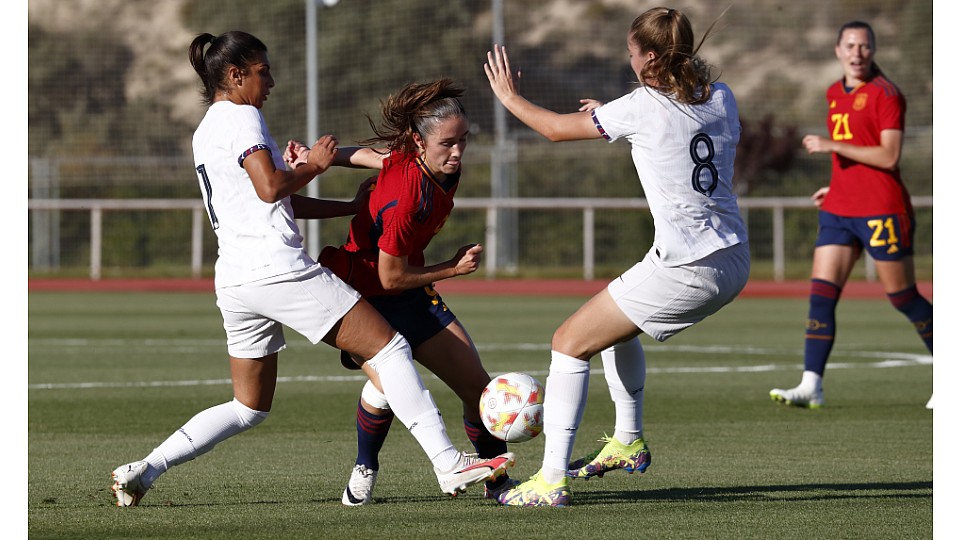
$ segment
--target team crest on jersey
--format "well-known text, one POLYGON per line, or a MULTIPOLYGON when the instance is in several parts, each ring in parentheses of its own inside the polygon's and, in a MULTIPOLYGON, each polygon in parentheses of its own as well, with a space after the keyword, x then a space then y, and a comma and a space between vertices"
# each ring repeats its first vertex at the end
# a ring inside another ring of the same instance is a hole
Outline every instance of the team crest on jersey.
POLYGON ((853 109, 857 111, 863 110, 866 106, 868 98, 868 95, 865 93, 859 93, 855 98, 853 105, 853 109))
POLYGON ((837 107, 837 103, 836 100, 832 100, 829 106, 830 109, 836 108, 837 107))

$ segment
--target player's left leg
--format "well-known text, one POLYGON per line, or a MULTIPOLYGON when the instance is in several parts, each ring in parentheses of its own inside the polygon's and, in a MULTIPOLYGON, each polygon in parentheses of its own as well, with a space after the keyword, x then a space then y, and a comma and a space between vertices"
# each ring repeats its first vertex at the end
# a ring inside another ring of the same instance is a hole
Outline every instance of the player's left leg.
MULTIPOLYGON (((812 267, 807 319, 804 332, 804 368, 799 386, 791 388, 775 388, 769 391, 770 398, 776 402, 804 408, 819 408, 824 405, 823 386, 824 373, 832 350, 837 329, 836 310, 843 288, 862 251, 859 244, 850 239, 851 244, 832 244, 820 245, 815 248, 812 267)), ((830 234, 821 226, 821 235, 830 234)))
POLYGON ((171 467, 184 463, 210 451, 219 443, 259 424, 267 418, 275 392, 277 371, 277 352, 263 358, 251 359, 229 357, 234 389, 234 399, 199 412, 140 461, 124 465, 113 471, 113 492, 117 498, 117 506, 136 506, 157 479, 171 467))
MULTIPOLYGON (((933 355, 933 311, 932 304, 924 297, 920 293, 916 285, 913 257, 909 256, 895 261, 876 261, 877 274, 883 285, 889 299, 895 308, 906 316, 913 326, 929 352, 933 355)), ((933 399, 932 394, 925 407, 933 410, 933 399)))
POLYGON ((342 503, 350 507, 373 503, 373 491, 380 467, 379 455, 390 429, 394 416, 385 395, 377 388, 379 377, 374 373, 370 373, 371 378, 363 387, 357 407, 356 420, 358 453, 347 485, 342 495, 342 503))
POLYGON ((608 347, 638 335, 640 330, 618 307, 608 291, 604 289, 588 301, 562 324, 553 336, 550 367, 546 383, 544 405, 544 456, 541 469, 530 479, 501 494, 498 500, 501 504, 515 506, 567 506, 570 500, 569 482, 567 471, 576 434, 583 416, 589 380, 590 358, 608 347))
POLYGON ((568 477, 588 479, 595 476, 601 477, 610 470, 623 469, 630 473, 635 471, 644 472, 651 462, 651 455, 643 437, 642 415, 646 365, 644 352, 638 336, 605 349, 600 353, 611 398, 615 405, 616 419, 614 436, 601 439, 603 446, 570 464, 567 473, 568 477))
MULTIPOLYGON (((868 249, 876 264, 877 274, 890 301, 896 309, 905 315, 912 324, 929 352, 933 354, 933 305, 917 290, 913 252, 915 232, 915 218, 911 215, 899 214, 875 218, 870 222, 883 224, 882 231, 878 242, 872 243, 868 249)), ((933 408, 932 396, 926 407, 933 408)))
POLYGON ((918 334, 932 355, 933 349, 933 311, 932 304, 920 294, 916 286, 914 265, 912 256, 893 261, 875 261, 878 276, 889 299, 896 309, 905 315, 914 326, 918 334))
MULTIPOLYGON (((465 431, 480 458, 492 458, 507 451, 507 446, 505 442, 491 435, 482 422, 479 415, 479 401, 483 390, 491 378, 482 365, 478 352, 469 334, 458 320, 454 320, 442 330, 419 345, 414 350, 414 356, 417 361, 436 375, 461 398, 463 405, 463 421, 465 431)), ((484 498, 496 498, 502 490, 517 484, 505 474, 485 483, 484 498)))
POLYGON ((570 461, 574 440, 582 418, 587 396, 589 380, 590 358, 617 343, 636 337, 641 332, 616 304, 608 290, 604 289, 592 298, 560 326, 553 336, 550 371, 546 384, 544 406, 544 434, 546 438, 542 475, 546 482, 551 483, 566 475, 570 461))

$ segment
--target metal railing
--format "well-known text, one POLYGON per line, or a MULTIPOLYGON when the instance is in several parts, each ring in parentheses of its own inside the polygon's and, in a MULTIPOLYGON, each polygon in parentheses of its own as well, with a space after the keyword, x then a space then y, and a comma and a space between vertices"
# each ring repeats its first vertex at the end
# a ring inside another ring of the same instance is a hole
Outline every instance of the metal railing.
MULTIPOLYGON (((517 198, 506 199, 484 198, 464 198, 456 200, 459 209, 485 210, 486 218, 485 226, 486 274, 491 277, 496 275, 498 211, 506 209, 540 209, 545 210, 580 209, 582 213, 583 278, 589 280, 595 277, 595 246, 594 221, 597 210, 625 210, 650 208, 645 198, 517 198)), ((198 279, 202 271, 203 231, 207 224, 206 214, 201 200, 183 199, 29 199, 28 210, 67 211, 88 211, 90 215, 90 279, 99 280, 102 274, 102 220, 104 211, 148 210, 153 211, 188 210, 192 211, 191 242, 191 274, 198 279)), ((757 198, 740 198, 738 202, 742 210, 768 209, 772 212, 771 245, 774 280, 783 281, 785 274, 784 210, 789 209, 812 209, 811 200, 805 197, 761 197, 757 198)), ((914 208, 933 208, 933 196, 912 197, 914 208)), ((866 257, 867 279, 875 279, 875 271, 871 259, 866 257)))

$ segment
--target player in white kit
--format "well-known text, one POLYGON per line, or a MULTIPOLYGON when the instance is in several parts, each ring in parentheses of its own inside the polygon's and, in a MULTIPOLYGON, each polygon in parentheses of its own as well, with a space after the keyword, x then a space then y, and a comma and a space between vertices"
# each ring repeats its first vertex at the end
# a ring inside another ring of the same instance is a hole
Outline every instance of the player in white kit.
POLYGON ((604 138, 608 141, 626 138, 654 220, 654 242, 644 259, 621 275, 566 320, 554 334, 544 402, 545 445, 542 468, 531 479, 500 495, 501 504, 519 506, 567 506, 570 501, 569 479, 598 476, 615 469, 644 472, 650 463, 650 453, 643 438, 642 420, 645 358, 638 336, 643 332, 661 342, 716 312, 739 294, 748 279, 750 261, 746 231, 732 187, 735 152, 740 133, 737 105, 729 86, 712 81, 708 66, 697 56, 691 22, 678 10, 660 7, 648 10, 635 19, 627 34, 627 50, 640 85, 628 94, 607 104, 585 99, 578 113, 560 114, 535 105, 518 94, 505 48, 495 45, 484 68, 494 92, 503 105, 521 121, 552 141, 604 138), (574 439, 586 404, 590 359, 599 352, 616 414, 615 435, 603 438, 603 448, 570 463, 574 439))
POLYGON ((289 171, 259 111, 274 84, 265 44, 245 32, 230 32, 217 36, 202 33, 190 46, 190 61, 203 83, 207 113, 194 134, 193 147, 197 176, 207 213, 218 239, 218 257, 215 268, 217 304, 223 316, 233 387, 233 399, 198 413, 141 460, 114 469, 112 489, 120 507, 137 505, 161 474, 212 449, 217 443, 263 422, 271 409, 277 381, 278 352, 285 348, 284 324, 316 343, 322 341, 362 359, 362 368, 369 377, 378 378, 395 414, 410 431, 430 458, 442 491, 455 495, 471 485, 500 475, 515 460, 510 452, 488 460, 457 451, 448 437, 441 416, 413 364, 409 344, 357 292, 307 255, 294 218, 320 218, 355 214, 362 193, 354 203, 316 200, 294 194, 331 165, 337 150, 335 137, 326 134, 312 146, 308 163, 289 171))

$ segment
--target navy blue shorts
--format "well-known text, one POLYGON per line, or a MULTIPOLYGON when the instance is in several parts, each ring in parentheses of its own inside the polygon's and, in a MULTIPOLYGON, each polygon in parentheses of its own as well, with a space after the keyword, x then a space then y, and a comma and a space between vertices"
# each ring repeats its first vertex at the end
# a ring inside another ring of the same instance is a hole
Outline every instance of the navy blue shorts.
MULTIPOLYGON (((446 306, 441 297, 432 286, 408 290, 396 295, 387 295, 364 298, 376 308, 392 327, 405 337, 413 350, 430 339, 456 320, 454 313, 446 306)), ((347 352, 341 350, 341 364, 349 369, 360 369, 347 352)))
POLYGON ((819 211, 819 225, 816 246, 833 245, 857 245, 866 250, 874 260, 887 261, 894 261, 914 254, 913 247, 915 220, 911 214, 892 214, 864 217, 843 217, 824 211, 819 211))

